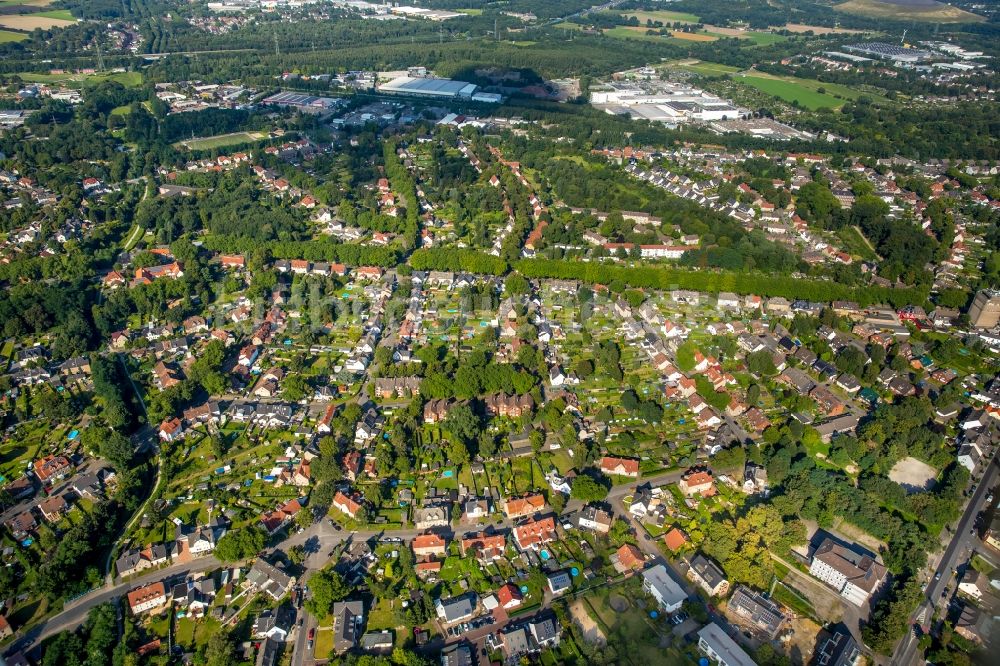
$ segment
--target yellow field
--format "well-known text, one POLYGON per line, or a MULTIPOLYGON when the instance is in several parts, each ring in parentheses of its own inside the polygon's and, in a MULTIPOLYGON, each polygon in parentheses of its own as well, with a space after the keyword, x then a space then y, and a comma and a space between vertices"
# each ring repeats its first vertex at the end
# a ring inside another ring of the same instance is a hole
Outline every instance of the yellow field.
POLYGON ((674 38, 688 41, 699 42, 707 42, 716 41, 718 38, 714 36, 705 34, 681 32, 672 32, 671 35, 674 38))
POLYGON ((31 15, 16 15, 14 16, 0 16, 0 27, 18 30, 29 31, 39 28, 43 29, 58 28, 74 25, 76 21, 45 17, 38 17, 31 15))
POLYGON ((875 0, 851 0, 833 7, 837 11, 856 14, 870 17, 891 19, 903 21, 912 20, 933 22, 960 23, 979 22, 986 21, 985 17, 956 8, 942 3, 926 6, 906 5, 875 0))

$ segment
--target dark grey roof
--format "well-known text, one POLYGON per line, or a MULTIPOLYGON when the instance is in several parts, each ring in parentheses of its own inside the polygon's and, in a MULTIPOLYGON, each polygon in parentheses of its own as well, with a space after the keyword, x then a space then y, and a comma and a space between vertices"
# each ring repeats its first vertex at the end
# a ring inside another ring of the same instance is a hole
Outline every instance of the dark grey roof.
POLYGON ((692 558, 690 563, 691 569, 709 588, 714 589, 726 580, 725 574, 718 565, 700 553, 692 558))
POLYGON ((763 631, 773 638, 779 630, 785 619, 778 605, 754 591, 739 585, 728 602, 729 609, 740 617, 746 622, 763 631))
POLYGON ((818 651, 815 660, 815 666, 855 666, 861 653, 857 643, 850 634, 844 631, 837 630, 822 645, 818 651))
POLYGON ((471 595, 468 594, 448 599, 439 599, 437 603, 438 608, 443 612, 445 621, 449 622, 453 622, 465 617, 469 616, 473 613, 476 604, 471 595))
POLYGON ((548 575, 549 584, 551 589, 554 591, 559 591, 567 589, 571 586, 571 576, 565 571, 559 571, 548 575))
POLYGON ((465 644, 454 644, 443 649, 441 653, 441 666, 474 666, 474 662, 471 648, 465 644))
POLYGON ((558 625, 554 617, 551 614, 537 617, 528 622, 528 628, 532 636, 538 644, 543 644, 553 641, 559 637, 560 633, 558 625))

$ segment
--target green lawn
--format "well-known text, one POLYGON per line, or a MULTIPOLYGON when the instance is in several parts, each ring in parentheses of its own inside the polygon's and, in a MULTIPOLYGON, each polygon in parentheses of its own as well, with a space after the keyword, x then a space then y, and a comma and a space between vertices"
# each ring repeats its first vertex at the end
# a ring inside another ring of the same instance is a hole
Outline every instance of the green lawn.
POLYGON ((314 655, 318 658, 326 658, 332 652, 334 645, 334 637, 332 629, 319 629, 315 634, 314 655))
POLYGON ((758 46, 764 46, 786 41, 787 37, 773 33, 763 32, 751 32, 746 34, 745 38, 758 46))
POLYGON ((663 42, 670 38, 658 35, 649 35, 644 32, 645 29, 641 30, 635 30, 625 26, 618 26, 603 31, 606 36, 622 39, 629 39, 641 41, 646 41, 663 42))
POLYGON ((838 231, 838 235, 843 244, 843 249, 851 255, 858 256, 864 259, 873 260, 877 258, 875 253, 857 229, 855 226, 845 226, 838 231))
POLYGON ((733 74, 739 71, 739 68, 723 64, 704 61, 696 61, 692 63, 671 63, 670 67, 708 76, 717 76, 729 74, 733 74))
POLYGON ((627 17, 636 17, 641 24, 645 25, 646 21, 649 20, 654 22, 659 21, 665 23, 683 22, 692 23, 698 23, 699 17, 689 13, 673 11, 666 11, 656 10, 654 11, 628 11, 622 14, 627 17))
POLYGON ((73 21, 77 20, 69 10, 49 10, 30 14, 32 16, 45 17, 73 21))
POLYGON ((31 72, 24 72, 17 75, 24 81, 39 83, 55 84, 78 89, 85 86, 94 86, 106 81, 115 81, 127 87, 139 87, 143 82, 142 72, 119 72, 84 74, 69 73, 59 74, 51 74, 31 72))
POLYGON ((773 598, 776 601, 792 609, 801 615, 814 618, 818 616, 811 603, 790 588, 786 587, 782 582, 774 587, 773 598))
POLYGON ((20 41, 27 39, 28 35, 25 33, 15 32, 4 30, 0 30, 0 43, 6 43, 20 41))
POLYGON ((832 86, 828 86, 816 81, 816 86, 807 85, 806 81, 789 80, 752 75, 741 75, 736 80, 790 103, 797 102, 803 107, 812 110, 817 110, 821 108, 838 108, 844 104, 845 100, 836 98, 828 92, 824 93, 817 92, 820 87, 830 91, 832 86))

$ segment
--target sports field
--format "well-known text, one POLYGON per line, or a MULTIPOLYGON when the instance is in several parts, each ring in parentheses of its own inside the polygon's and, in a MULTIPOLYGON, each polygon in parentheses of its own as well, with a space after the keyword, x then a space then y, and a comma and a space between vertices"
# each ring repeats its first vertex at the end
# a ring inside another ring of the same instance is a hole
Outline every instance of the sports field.
POLYGON ((8 31, 4 30, 0 30, 0 43, 14 42, 24 40, 29 36, 25 33, 21 33, 8 31))
POLYGON ((892 2, 875 0, 850 0, 846 3, 833 6, 836 11, 875 18, 893 19, 903 21, 911 20, 932 22, 955 23, 966 23, 987 21, 985 17, 942 3, 931 0, 896 0, 892 2))
POLYGON ((243 144, 261 140, 267 136, 261 132, 235 132, 237 133, 226 134, 180 141, 175 144, 185 147, 191 150, 208 150, 243 144))
POLYGON ((17 75, 23 80, 30 82, 60 85, 76 89, 99 84, 105 81, 115 81, 127 87, 136 87, 142 84, 142 74, 138 72, 116 72, 85 74, 72 73, 52 74, 29 72, 22 72, 17 75))

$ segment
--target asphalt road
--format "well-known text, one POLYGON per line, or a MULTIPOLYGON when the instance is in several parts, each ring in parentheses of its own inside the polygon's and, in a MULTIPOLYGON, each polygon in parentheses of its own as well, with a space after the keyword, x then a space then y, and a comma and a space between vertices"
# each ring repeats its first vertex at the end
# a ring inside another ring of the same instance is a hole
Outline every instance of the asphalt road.
MULTIPOLYGON (((969 554, 980 541, 974 530, 976 517, 982 509, 984 497, 989 493, 996 480, 998 468, 995 457, 984 472, 974 493, 956 527, 954 535, 946 550, 935 572, 935 576, 940 576, 939 580, 931 580, 926 590, 926 597, 911 618, 912 624, 923 610, 927 610, 928 620, 935 609, 947 607, 950 596, 947 592, 952 591, 953 572, 969 554)), ((899 642, 889 662, 889 666, 910 666, 919 662, 917 658, 917 638, 913 631, 908 631, 905 637, 899 642)))
POLYGON ((218 567, 222 564, 214 557, 208 556, 156 570, 110 587, 104 587, 94 592, 67 603, 63 611, 31 628, 27 633, 11 643, 5 652, 7 656, 16 651, 27 652, 45 639, 61 631, 74 629, 84 622, 89 611, 98 605, 114 600, 134 588, 157 581, 185 577, 192 572, 218 567))

